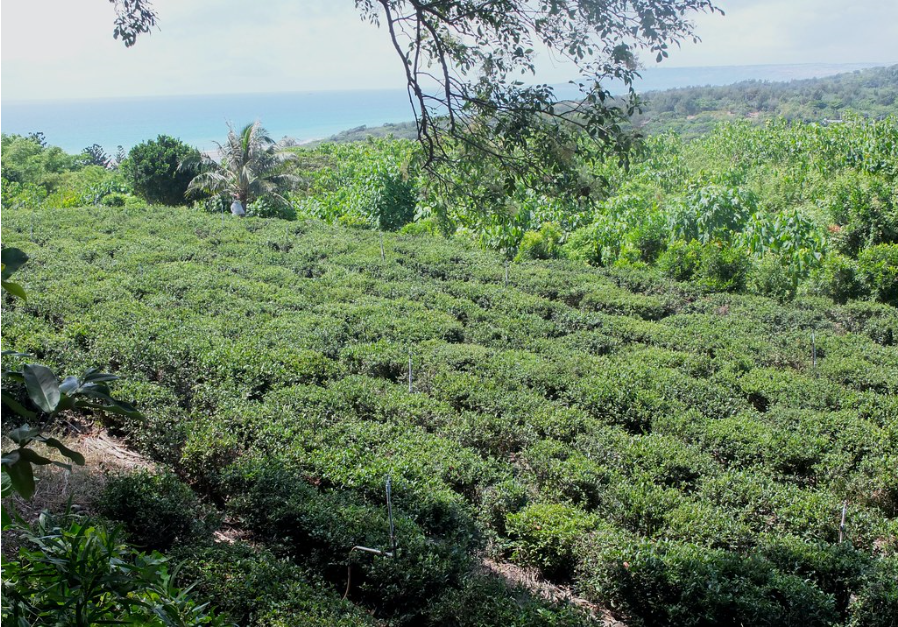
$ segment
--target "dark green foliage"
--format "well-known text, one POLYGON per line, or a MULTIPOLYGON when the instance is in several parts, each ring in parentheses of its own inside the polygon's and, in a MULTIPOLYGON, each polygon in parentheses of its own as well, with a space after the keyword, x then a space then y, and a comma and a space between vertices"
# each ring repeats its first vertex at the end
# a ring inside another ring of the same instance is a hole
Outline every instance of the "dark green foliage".
POLYGON ((177 139, 164 135, 160 135, 154 140, 148 140, 133 147, 121 167, 134 192, 148 202, 170 205, 183 205, 187 203, 185 196, 189 184, 197 173, 189 167, 181 167, 181 164, 198 163, 200 159, 200 152, 177 139))
POLYGON ((600 533, 591 539, 582 562, 585 589, 590 596, 611 600, 646 625, 665 624, 694 626, 768 624, 799 626, 822 626, 835 624, 838 616, 833 598, 799 575, 778 570, 774 563, 759 555, 740 556, 732 552, 666 541, 650 542, 640 538, 600 533))
POLYGON ((698 273, 702 286, 712 291, 742 291, 745 285, 750 267, 750 259, 741 249, 720 244, 703 247, 698 273))
POLYGON ((167 550, 177 543, 190 542, 209 534, 216 523, 215 516, 198 502, 196 496, 190 488, 170 472, 152 473, 143 469, 133 473, 114 475, 110 477, 97 502, 97 511, 103 516, 122 523, 132 544, 151 550, 167 550))
POLYGON ((182 548, 174 553, 181 566, 178 579, 194 583, 194 594, 207 598, 214 598, 220 611, 238 624, 246 627, 268 625, 304 625, 326 627, 355 627, 374 624, 371 618, 347 601, 341 601, 336 591, 289 560, 278 559, 269 551, 252 547, 242 542, 232 543, 203 544, 182 548))
POLYGON ((428 625, 451 627, 482 627, 488 625, 500 625, 504 627, 542 627, 546 625, 561 627, 571 627, 595 623, 585 619, 584 614, 572 606, 558 605, 534 597, 522 588, 509 589, 509 585, 494 577, 478 573, 467 576, 460 589, 447 591, 430 609, 428 625))
POLYGON ((851 618, 848 624, 852 627, 893 627, 895 623, 895 618, 898 614, 898 560, 892 557, 878 562, 873 570, 866 574, 864 584, 856 598, 852 600, 851 611, 851 618))

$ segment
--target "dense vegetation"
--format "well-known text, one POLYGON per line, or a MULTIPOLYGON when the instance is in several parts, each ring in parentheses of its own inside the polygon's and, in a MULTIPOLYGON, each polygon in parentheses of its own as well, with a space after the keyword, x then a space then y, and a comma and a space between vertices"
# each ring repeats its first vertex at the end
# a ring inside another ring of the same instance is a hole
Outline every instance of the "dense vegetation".
POLYGON ((409 232, 442 232, 520 259, 562 257, 583 260, 593 265, 649 267, 676 280, 692 280, 704 289, 751 292, 787 300, 799 293, 829 296, 838 302, 865 296, 895 305, 898 299, 898 120, 866 121, 846 116, 847 122, 827 126, 779 121, 756 127, 748 123, 723 125, 708 135, 690 142, 669 134, 649 139, 644 150, 627 164, 597 159, 584 144, 573 158, 580 162, 578 179, 551 182, 504 178, 493 166, 472 159, 462 168, 435 177, 415 170, 416 146, 410 142, 380 140, 348 145, 323 145, 311 151, 299 150, 308 180, 304 194, 293 195, 296 212, 337 223, 391 229, 418 218, 404 229, 409 232))
POLYGON ((634 624, 888 625, 894 616, 898 522, 898 359, 894 350, 898 313, 887 305, 802 298, 786 305, 757 295, 712 294, 639 268, 591 268, 570 260, 512 263, 506 284, 502 257, 428 235, 387 235, 382 261, 378 234, 302 221, 226 220, 190 209, 133 208, 21 209, 6 211, 3 240, 31 255, 19 278, 41 296, 4 304, 3 346, 30 353, 51 366, 107 368, 123 376, 115 392, 142 409, 147 419, 103 418, 138 449, 171 467, 204 501, 174 487, 175 477, 137 477, 112 483, 102 503, 144 546, 169 548, 184 564, 180 575, 235 620, 250 624, 366 624, 383 619, 398 624, 575 624, 588 620, 579 612, 535 599, 479 573, 477 561, 484 554, 538 568, 552 581, 570 583, 584 598, 614 607, 634 624), (399 560, 348 554, 353 545, 389 547, 383 480, 392 476, 399 560), (254 538, 254 544, 213 544, 207 539, 216 514, 254 538), (150 522, 162 516, 173 525, 154 539, 150 522), (838 543, 840 511, 848 501, 846 540, 838 543), (350 604, 338 600, 352 562, 350 604), (412 391, 406 379, 411 354, 412 391))
MULTIPOLYGON (((34 493, 31 465, 50 462, 30 449, 44 443, 78 464, 85 459, 41 431, 84 411, 159 467, 108 477, 87 515, 44 516, 22 534, 18 560, 4 563, 4 620, 90 624, 121 617, 143 624, 352 625, 580 625, 597 621, 589 603, 608 608, 632 625, 894 625, 898 601, 898 119, 869 120, 846 112, 842 123, 823 125, 783 119, 725 124, 696 139, 658 134, 620 161, 581 141, 539 145, 542 172, 525 174, 454 146, 455 166, 424 169, 418 144, 392 139, 279 150, 256 123, 229 135, 230 156, 194 170, 198 152, 165 135, 111 159, 94 145, 76 156, 46 145, 41 135, 3 137, 3 349, 4 424, 18 459, 4 452, 4 492, 34 493), (490 572, 510 561, 581 597, 578 605, 552 601, 490 572), (349 549, 392 547, 383 485, 390 477, 398 556, 377 556, 349 549), (248 210, 245 221, 226 215, 234 197, 248 210), (185 199, 191 181, 209 197, 185 199)), ((792 101, 772 86, 747 85, 741 91, 780 93, 778 108, 792 101)), ((879 96, 894 88, 895 76, 884 70, 879 96)), ((728 88, 707 97, 727 108, 728 88)), ((873 74, 840 78, 849 88, 873 74)))

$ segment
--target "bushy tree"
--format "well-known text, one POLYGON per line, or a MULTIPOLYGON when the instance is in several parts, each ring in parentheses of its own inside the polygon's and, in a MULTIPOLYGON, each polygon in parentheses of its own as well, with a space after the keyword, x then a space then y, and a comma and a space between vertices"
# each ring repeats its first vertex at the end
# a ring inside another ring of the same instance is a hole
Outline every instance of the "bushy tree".
POLYGON ((185 195, 191 181, 197 173, 193 169, 180 167, 182 163, 200 163, 201 156, 198 150, 170 136, 159 135, 156 140, 148 140, 132 148, 122 166, 122 170, 135 193, 149 202, 170 205, 181 205, 186 203, 185 195))

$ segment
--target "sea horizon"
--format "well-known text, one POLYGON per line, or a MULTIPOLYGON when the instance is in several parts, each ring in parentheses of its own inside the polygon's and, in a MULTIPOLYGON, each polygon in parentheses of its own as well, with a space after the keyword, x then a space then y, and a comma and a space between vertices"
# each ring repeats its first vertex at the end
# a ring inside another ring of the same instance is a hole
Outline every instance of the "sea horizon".
MULTIPOLYGON (((289 91, 263 93, 126 96, 62 99, 0 99, 0 131, 7 134, 43 133, 48 143, 76 153, 91 145, 98 144, 111 153, 120 145, 125 149, 162 134, 173 136, 204 151, 214 150, 215 141, 224 140, 229 122, 238 126, 258 119, 274 138, 288 138, 298 143, 325 139, 347 129, 411 121, 413 117, 406 91, 402 89, 289 91)), ((642 93, 686 87, 727 85, 750 80, 777 82, 821 77, 891 64, 885 63, 862 63, 840 64, 811 63, 802 64, 687 67, 660 67, 643 70, 636 89, 642 93)), ((554 85, 560 98, 574 97, 577 91, 569 84, 554 85)))

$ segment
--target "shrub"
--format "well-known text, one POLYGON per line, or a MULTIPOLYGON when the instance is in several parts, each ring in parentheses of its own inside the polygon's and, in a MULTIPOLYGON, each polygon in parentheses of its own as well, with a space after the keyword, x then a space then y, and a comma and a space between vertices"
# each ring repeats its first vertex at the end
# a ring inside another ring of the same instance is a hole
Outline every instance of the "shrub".
POLYGON ((136 194, 142 197, 148 202, 169 205, 183 205, 187 203, 185 196, 188 186, 196 173, 191 167, 181 167, 181 163, 198 163, 200 159, 200 152, 177 139, 164 135, 159 135, 156 140, 149 140, 135 146, 130 151, 121 168, 136 194))
POLYGON ((658 260, 658 266, 664 275, 677 281, 686 281, 692 279, 700 268, 702 245, 696 240, 691 240, 687 242, 683 240, 674 240, 660 256, 658 260))
POLYGON ((884 243, 892 243, 898 241, 898 207, 895 203, 898 199, 894 194, 894 182, 888 180, 884 177, 858 172, 849 172, 835 180, 827 191, 825 204, 833 224, 831 228, 833 242, 837 251, 851 257, 857 257, 864 248, 884 243))
POLYGON ((796 285, 789 270, 780 258, 776 255, 768 254, 763 257, 759 263, 755 264, 750 272, 748 280, 749 288, 754 293, 773 298, 783 302, 794 297, 796 290, 796 285))
POLYGON ((194 593, 210 600, 238 624, 246 626, 289 625, 301 625, 315 627, 354 627, 373 624, 372 619, 348 601, 342 600, 332 588, 290 561, 278 558, 268 551, 256 548, 242 542, 232 544, 220 543, 180 548, 173 556, 181 564, 180 579, 194 583, 194 593))
POLYGON ((513 513, 508 516, 506 523, 507 532, 515 548, 514 559, 522 563, 539 567, 548 577, 559 579, 568 579, 573 575, 577 554, 577 544, 584 534, 594 529, 597 523, 597 517, 571 505, 556 503, 537 503, 528 506, 518 513, 513 513))
POLYGON ((499 578, 472 572, 458 589, 449 588, 434 602, 428 612, 429 624, 456 627, 483 627, 489 625, 508 627, 580 627, 588 623, 586 616, 571 605, 563 603, 553 603, 539 598, 523 588, 512 588, 499 578))
POLYGON ((558 257, 560 253, 560 244, 563 234, 557 224, 547 223, 542 225, 538 231, 529 231, 525 233, 519 246, 515 260, 519 261, 531 259, 549 259, 558 257))
POLYGON ((721 244, 704 246, 701 256, 701 263, 699 271, 700 282, 705 288, 714 291, 727 291, 731 292, 740 291, 744 288, 746 280, 751 264, 749 257, 742 249, 721 244))
POLYGON ((881 244, 862 250, 858 257, 858 273, 863 283, 876 300, 888 304, 898 306, 898 244, 881 244))
POLYGON ((866 574, 863 585, 849 607, 850 618, 848 623, 849 627, 894 627, 895 619, 898 615, 898 558, 891 556, 880 558, 866 574))
POLYGON ((420 235, 424 234, 431 235, 439 235, 441 232, 440 226, 436 218, 423 218, 404 225, 399 232, 405 235, 420 235))
POLYGON ((863 287, 858 276, 856 262, 838 253, 831 253, 823 258, 821 266, 813 271, 808 281, 806 290, 813 294, 829 297, 835 302, 841 304, 846 303, 849 299, 858 298, 863 294, 863 287))
POLYGON ((297 216, 296 211, 290 203, 266 196, 257 199, 249 204, 246 210, 246 215, 264 218, 278 218, 288 220, 295 220, 297 216))
POLYGON ((192 490, 174 475, 168 472, 153 474, 148 471, 141 470, 134 473, 112 476, 99 497, 97 507, 100 514, 114 520, 122 522, 129 535, 130 540, 139 546, 153 549, 166 550, 176 543, 192 540, 208 532, 215 521, 213 516, 199 504, 192 490))
POLYGON ((661 540, 655 542, 614 532, 596 534, 584 552, 579 566, 585 592, 589 598, 618 607, 646 625, 719 626, 761 625, 765 624, 800 627, 822 627, 834 624, 837 616, 832 598, 802 577, 778 571, 773 564, 760 556, 745 556, 733 552, 661 540))

